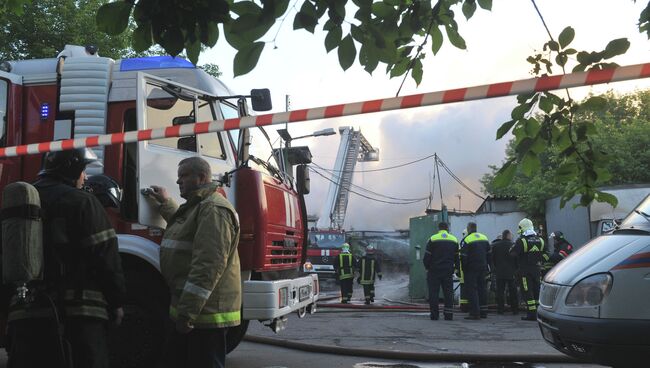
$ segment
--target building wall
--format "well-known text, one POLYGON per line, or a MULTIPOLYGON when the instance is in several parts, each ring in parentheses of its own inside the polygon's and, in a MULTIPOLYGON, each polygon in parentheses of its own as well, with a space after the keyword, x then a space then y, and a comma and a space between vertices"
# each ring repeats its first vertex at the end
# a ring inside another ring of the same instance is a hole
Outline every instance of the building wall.
POLYGON ((491 213, 469 214, 449 214, 450 228, 451 232, 460 239, 463 231, 466 227, 468 222, 476 222, 479 232, 485 234, 491 241, 501 234, 503 230, 508 229, 516 236, 519 222, 527 216, 524 212, 509 212, 505 213, 491 213))

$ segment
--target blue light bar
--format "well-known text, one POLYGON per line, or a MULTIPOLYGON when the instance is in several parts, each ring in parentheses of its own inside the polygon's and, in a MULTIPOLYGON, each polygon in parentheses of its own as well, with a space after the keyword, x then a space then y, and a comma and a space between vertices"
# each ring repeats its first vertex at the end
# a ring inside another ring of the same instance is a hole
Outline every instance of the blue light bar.
POLYGON ((49 103, 43 102, 42 104, 41 102, 40 116, 41 120, 47 120, 49 116, 49 107, 50 109, 49 103))
POLYGON ((132 71, 154 69, 183 68, 195 68, 195 66, 189 61, 179 57, 163 56, 153 56, 155 57, 132 58, 126 59, 122 59, 120 65, 120 71, 132 71))

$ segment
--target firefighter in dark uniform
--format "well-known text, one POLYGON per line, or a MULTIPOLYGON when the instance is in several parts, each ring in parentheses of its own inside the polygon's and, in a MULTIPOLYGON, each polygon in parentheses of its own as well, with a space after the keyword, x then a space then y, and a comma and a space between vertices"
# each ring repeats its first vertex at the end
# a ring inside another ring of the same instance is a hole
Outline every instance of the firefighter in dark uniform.
POLYGON ((469 305, 469 315, 465 319, 474 319, 487 318, 487 290, 485 281, 490 257, 490 243, 487 237, 483 234, 477 232, 477 227, 475 223, 471 222, 467 224, 467 230, 468 234, 464 240, 460 250, 460 258, 464 274, 464 279, 469 305))
POLYGON ((45 273, 42 288, 36 292, 33 299, 23 302, 14 296, 10 304, 8 317, 10 342, 8 367, 52 367, 105 368, 109 366, 108 338, 108 320, 119 324, 123 316, 122 306, 126 297, 124 278, 119 255, 117 237, 99 200, 91 194, 81 189, 86 178, 85 171, 87 164, 98 164, 97 157, 88 148, 46 153, 39 180, 34 184, 40 194, 44 223, 43 229, 45 273))
POLYGON ((354 268, 355 262, 353 255, 350 252, 350 247, 348 243, 344 243, 341 247, 341 252, 337 257, 335 264, 335 270, 340 283, 341 293, 341 302, 345 304, 349 303, 352 297, 353 291, 354 268))
POLYGON ((565 239, 564 234, 560 231, 556 231, 550 234, 550 238, 553 239, 553 248, 554 246, 553 254, 550 255, 548 262, 545 262, 544 265, 543 274, 545 274, 552 268, 567 257, 573 252, 573 246, 565 239))
POLYGON ((444 222, 439 222, 438 227, 439 231, 430 238, 427 244, 423 260, 425 269, 427 270, 427 279, 429 295, 430 315, 431 320, 439 320, 439 312, 438 297, 440 288, 442 287, 444 298, 444 320, 453 320, 453 276, 454 270, 458 268, 459 263, 458 250, 458 241, 456 237, 448 233, 449 225, 444 222))
POLYGON ((541 264, 549 259, 545 251, 545 245, 543 240, 534 230, 533 224, 531 220, 525 218, 519 222, 519 232, 520 236, 510 250, 510 256, 516 259, 518 267, 518 276, 521 282, 521 288, 524 299, 526 303, 527 315, 521 320, 536 321, 537 308, 540 288, 541 264))
POLYGON ((368 245, 366 248, 366 254, 359 260, 358 265, 360 275, 358 279, 359 284, 363 285, 364 292, 365 304, 367 305, 374 302, 375 292, 375 279, 377 276, 380 280, 382 279, 381 268, 381 263, 375 252, 374 246, 368 245))
POLYGON ((495 275, 496 285, 497 314, 503 314, 505 310, 504 304, 506 287, 508 292, 510 308, 513 314, 518 314, 518 302, 517 289, 515 279, 516 266, 514 260, 510 257, 509 252, 513 245, 512 238, 512 234, 509 229, 502 232, 501 238, 494 241, 491 246, 491 272, 495 275))

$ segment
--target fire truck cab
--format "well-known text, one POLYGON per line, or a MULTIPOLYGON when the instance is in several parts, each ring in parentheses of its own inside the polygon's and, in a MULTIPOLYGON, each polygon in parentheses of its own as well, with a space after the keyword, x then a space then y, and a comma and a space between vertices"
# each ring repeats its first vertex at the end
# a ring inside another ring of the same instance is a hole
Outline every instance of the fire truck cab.
MULTIPOLYGON (((277 332, 285 326, 287 314, 314 312, 319 292, 317 275, 298 277, 306 255, 305 239, 307 231, 305 202, 297 182, 266 159, 271 148, 264 138, 265 134, 256 128, 200 134, 178 138, 152 137, 148 141, 92 147, 103 163, 103 168, 88 170, 89 175, 106 174, 122 185, 123 193, 119 209, 106 209, 118 234, 128 293, 124 324, 110 336, 116 349, 113 366, 144 367, 152 366, 161 350, 168 311, 168 292, 159 271, 159 245, 166 224, 148 198, 140 190, 154 184, 166 187, 179 203, 183 203, 176 182, 177 164, 186 157, 199 156, 210 162, 215 181, 223 183, 219 190, 235 205, 240 218, 241 228, 239 249, 243 286, 243 324, 228 333, 229 350, 234 349, 245 334, 249 320, 260 320, 277 332)), ((91 55, 82 46, 68 46, 57 58, 0 62, 0 147, 101 135, 109 133, 146 134, 148 129, 164 128, 168 131, 193 132, 187 124, 233 118, 248 114, 245 96, 236 96, 220 81, 184 59, 163 56, 116 60, 91 55)), ((41 165, 41 154, 0 158, 0 189, 14 181, 34 181, 41 165)))

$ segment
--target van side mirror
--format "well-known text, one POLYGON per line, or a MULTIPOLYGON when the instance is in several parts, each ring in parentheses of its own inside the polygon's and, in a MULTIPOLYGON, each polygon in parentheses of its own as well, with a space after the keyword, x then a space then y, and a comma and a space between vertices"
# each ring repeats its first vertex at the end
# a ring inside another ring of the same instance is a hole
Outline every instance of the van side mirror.
POLYGON ((251 89, 251 101, 253 110, 258 111, 270 111, 272 108, 271 94, 269 89, 251 89))
POLYGON ((302 195, 306 195, 310 193, 310 184, 309 169, 307 165, 301 164, 296 167, 296 184, 298 193, 302 195))
POLYGON ((188 137, 182 137, 178 139, 177 143, 177 147, 178 149, 187 151, 196 152, 197 150, 197 143, 196 136, 190 136, 188 137))

